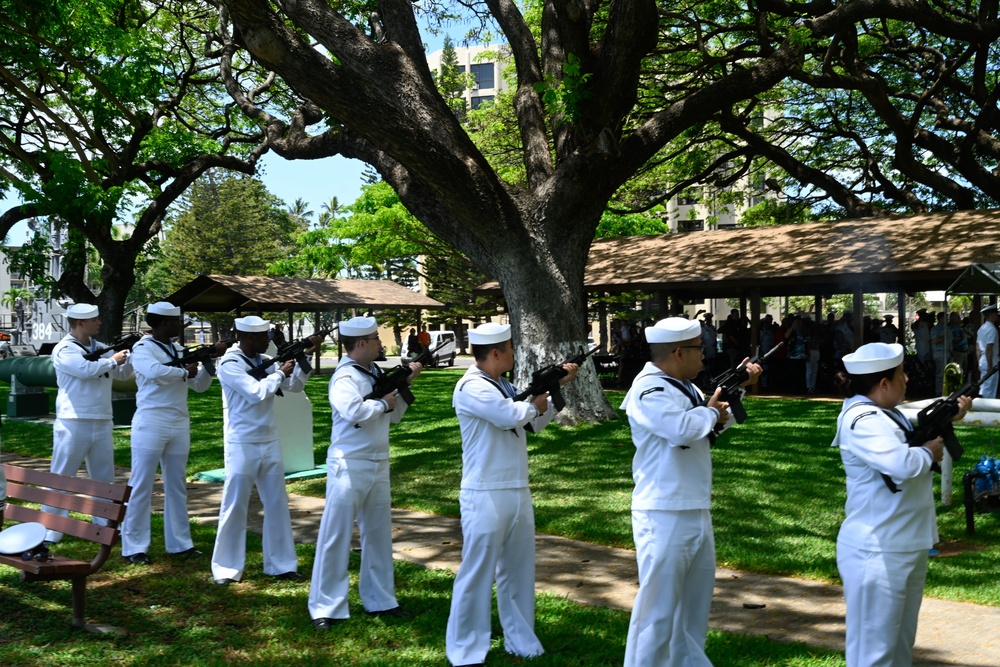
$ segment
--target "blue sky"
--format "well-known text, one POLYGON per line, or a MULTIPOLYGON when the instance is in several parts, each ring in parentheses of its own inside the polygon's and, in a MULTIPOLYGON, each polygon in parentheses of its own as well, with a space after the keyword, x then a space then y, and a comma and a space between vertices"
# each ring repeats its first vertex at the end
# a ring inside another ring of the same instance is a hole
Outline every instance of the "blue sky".
POLYGON ((263 159, 257 175, 272 194, 280 198, 289 206, 300 198, 307 202, 310 210, 314 212, 313 222, 323 209, 323 205, 336 196, 341 206, 353 203, 359 195, 363 182, 361 176, 366 163, 338 156, 316 160, 286 160, 273 153, 268 153, 263 159))

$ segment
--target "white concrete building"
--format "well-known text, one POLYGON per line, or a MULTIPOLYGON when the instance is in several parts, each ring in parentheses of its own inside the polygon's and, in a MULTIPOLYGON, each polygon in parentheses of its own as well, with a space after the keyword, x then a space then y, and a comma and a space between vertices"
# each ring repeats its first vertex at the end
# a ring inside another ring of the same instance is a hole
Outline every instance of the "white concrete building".
MULTIPOLYGON (((502 75, 503 59, 508 47, 504 45, 492 45, 490 46, 454 47, 458 62, 459 70, 464 73, 471 73, 474 78, 474 84, 463 92, 468 108, 477 109, 482 103, 492 101, 499 92, 508 89, 502 75)), ((427 54, 427 61, 431 71, 436 73, 440 71, 443 49, 427 54)))
MULTIPOLYGON (((68 299, 50 299, 40 292, 40 286, 35 285, 25 276, 11 270, 6 251, 8 247, 0 248, 0 298, 11 294, 11 290, 26 290, 33 295, 9 303, 5 297, 0 305, 0 329, 11 336, 13 344, 32 345, 36 350, 46 343, 55 343, 63 337, 67 330, 65 307, 73 302, 68 299)), ((50 243, 48 262, 48 274, 56 279, 62 274, 63 248, 68 233, 60 225, 49 227, 50 243)), ((28 227, 33 231, 47 223, 37 220, 31 220, 28 227)))

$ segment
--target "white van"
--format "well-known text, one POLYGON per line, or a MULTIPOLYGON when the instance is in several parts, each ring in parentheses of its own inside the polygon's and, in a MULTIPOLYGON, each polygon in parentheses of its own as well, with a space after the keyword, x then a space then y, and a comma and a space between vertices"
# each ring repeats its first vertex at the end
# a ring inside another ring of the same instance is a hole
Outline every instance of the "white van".
MULTIPOLYGON (((433 359, 428 366, 437 367, 442 365, 453 366, 457 352, 456 341, 456 336, 454 331, 428 331, 431 340, 429 348, 433 353, 433 359)), ((404 340, 401 352, 400 363, 407 363, 415 354, 411 355, 404 340)))

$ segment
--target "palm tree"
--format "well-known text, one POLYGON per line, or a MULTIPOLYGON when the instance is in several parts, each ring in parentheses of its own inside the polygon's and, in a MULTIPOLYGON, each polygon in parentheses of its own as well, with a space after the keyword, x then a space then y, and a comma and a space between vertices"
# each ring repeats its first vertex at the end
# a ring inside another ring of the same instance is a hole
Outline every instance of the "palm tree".
POLYGON ((338 198, 335 196, 330 199, 330 201, 322 205, 322 211, 320 214, 318 222, 319 227, 327 227, 337 216, 341 210, 338 198))
POLYGON ((297 198, 293 204, 287 207, 287 212, 289 216, 303 228, 308 228, 309 224, 309 219, 314 215, 313 211, 309 210, 309 203, 305 201, 301 198, 297 198))
POLYGON ((0 295, 0 305, 7 307, 13 311, 16 306, 18 299, 24 300, 25 304, 29 304, 35 299, 35 293, 27 288, 13 287, 0 295))

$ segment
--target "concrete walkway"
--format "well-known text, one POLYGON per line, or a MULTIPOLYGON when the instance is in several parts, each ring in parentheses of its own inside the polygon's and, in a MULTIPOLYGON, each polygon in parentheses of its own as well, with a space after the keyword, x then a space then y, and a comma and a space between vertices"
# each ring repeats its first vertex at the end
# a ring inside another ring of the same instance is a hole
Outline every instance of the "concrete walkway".
MULTIPOLYGON (((717 573, 710 623, 712 629, 764 636, 777 641, 794 641, 844 652, 844 605, 841 587, 804 580, 719 569, 717 573)), ((638 586, 634 552, 540 534, 536 541, 536 590, 552 593, 576 602, 630 611, 638 586)), ((924 598, 914 656, 914 665, 933 666, 995 667, 1000 664, 1000 608, 924 598)), ((462 539, 459 519, 393 509, 394 558, 429 567, 457 571, 461 555, 462 539)), ((295 494, 289 498, 295 542, 315 544, 324 500, 295 494)), ((190 482, 188 486, 190 516, 198 522, 216 524, 223 485, 203 482, 190 482)), ((48 461, 4 454, 3 463, 48 469, 48 461)), ((260 534, 262 517, 260 502, 254 491, 250 515, 250 529, 260 534)), ((153 499, 154 511, 162 511, 162 490, 158 480, 153 499)), ((128 470, 118 469, 119 478, 127 480, 128 470)), ((212 545, 199 545, 204 551, 212 545)), ((984 577, 997 575, 983 572, 984 577)))

